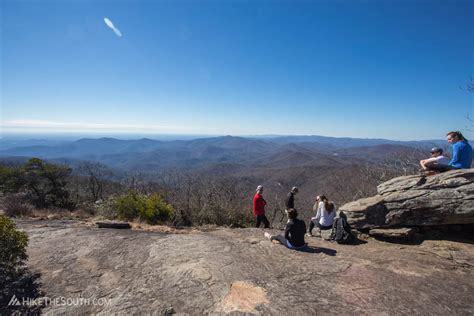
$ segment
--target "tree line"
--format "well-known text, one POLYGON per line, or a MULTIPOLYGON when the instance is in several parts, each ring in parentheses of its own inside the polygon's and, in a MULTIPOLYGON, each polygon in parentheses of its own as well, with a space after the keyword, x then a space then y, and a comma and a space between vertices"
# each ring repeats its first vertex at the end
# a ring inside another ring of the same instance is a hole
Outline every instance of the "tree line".
POLYGON ((71 212, 81 211, 100 218, 130 220, 139 219, 151 224, 164 223, 181 226, 212 224, 219 225, 247 226, 253 223, 251 208, 252 199, 256 185, 263 184, 266 188, 267 212, 274 227, 284 223, 284 201, 289 189, 295 185, 301 188, 296 207, 302 216, 311 216, 313 199, 316 194, 325 194, 339 204, 375 194, 377 185, 396 176, 417 173, 419 152, 412 156, 395 157, 380 164, 349 165, 342 168, 317 168, 311 169, 300 167, 278 170, 256 175, 214 175, 210 173, 199 173, 176 169, 153 174, 134 173, 119 177, 106 166, 95 162, 84 162, 74 169, 67 165, 49 163, 35 157, 20 165, 0 163, 0 206, 7 214, 15 216, 30 215, 37 209, 46 209, 51 212, 59 210, 67 210, 71 212))

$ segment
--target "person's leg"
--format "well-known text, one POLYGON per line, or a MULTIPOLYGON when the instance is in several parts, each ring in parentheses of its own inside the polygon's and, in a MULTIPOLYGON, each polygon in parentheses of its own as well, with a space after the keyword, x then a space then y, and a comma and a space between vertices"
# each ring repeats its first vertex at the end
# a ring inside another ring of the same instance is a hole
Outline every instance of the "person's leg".
POLYGON ((435 164, 430 164, 427 170, 440 172, 444 172, 455 169, 451 166, 447 165, 435 164))
POLYGON ((312 235, 312 230, 314 229, 315 225, 312 219, 309 224, 309 234, 312 235))
POLYGON ((261 215, 257 215, 256 220, 256 228, 259 228, 262 220, 261 217, 261 215))
POLYGON ((270 224, 266 216, 264 215, 262 215, 262 220, 264 224, 264 226, 265 228, 269 228, 270 226, 270 224))
POLYGON ((274 235, 276 236, 271 236, 270 240, 272 240, 270 241, 276 240, 282 244, 283 245, 287 247, 288 247, 287 241, 285 237, 282 235, 274 235))
POLYGON ((332 226, 331 225, 327 226, 325 226, 321 225, 318 221, 317 226, 320 230, 328 230, 332 229, 332 226))
MULTIPOLYGON (((319 221, 318 221, 315 226, 316 226, 317 234, 317 236, 322 237, 321 232, 322 234, 322 231, 327 229, 327 227, 320 224, 319 221)), ((332 226, 331 227, 332 229, 332 226)))
POLYGON ((288 209, 285 209, 285 214, 287 218, 287 224, 292 222, 292 220, 288 218, 288 209))

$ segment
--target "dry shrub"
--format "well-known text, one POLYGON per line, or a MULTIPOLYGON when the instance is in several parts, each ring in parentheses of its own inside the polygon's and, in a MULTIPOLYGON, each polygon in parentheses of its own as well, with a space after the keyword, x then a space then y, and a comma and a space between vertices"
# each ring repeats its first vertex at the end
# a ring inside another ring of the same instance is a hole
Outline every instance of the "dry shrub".
POLYGON ((111 219, 115 219, 118 217, 118 213, 115 206, 117 197, 113 195, 103 200, 99 200, 94 203, 94 214, 100 218, 111 219))
POLYGON ((92 218, 94 214, 90 209, 85 209, 81 208, 74 211, 73 211, 71 215, 75 218, 81 219, 85 219, 92 218))
POLYGON ((52 219, 65 219, 73 217, 71 211, 63 209, 55 208, 44 208, 40 209, 33 209, 30 216, 34 217, 52 219))
POLYGON ((29 204, 27 198, 23 194, 17 193, 19 194, 14 194, 8 195, 2 198, 1 204, 5 214, 11 217, 26 216, 31 216, 33 209, 33 205, 29 204))

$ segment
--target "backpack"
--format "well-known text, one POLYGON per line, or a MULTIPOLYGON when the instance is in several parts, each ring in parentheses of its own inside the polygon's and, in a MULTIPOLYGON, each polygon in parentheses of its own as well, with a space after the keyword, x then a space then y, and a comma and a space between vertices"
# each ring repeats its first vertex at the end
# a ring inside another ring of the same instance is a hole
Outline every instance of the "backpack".
POLYGON ((340 244, 349 244, 354 242, 355 238, 351 231, 350 225, 348 224, 346 215, 342 212, 340 212, 339 217, 335 218, 335 220, 333 224, 331 236, 330 238, 340 244))

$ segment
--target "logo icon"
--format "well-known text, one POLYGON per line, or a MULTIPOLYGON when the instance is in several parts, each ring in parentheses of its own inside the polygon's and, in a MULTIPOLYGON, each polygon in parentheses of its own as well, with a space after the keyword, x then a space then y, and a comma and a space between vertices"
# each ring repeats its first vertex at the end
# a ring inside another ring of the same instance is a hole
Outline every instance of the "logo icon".
POLYGON ((13 295, 8 304, 8 306, 21 306, 21 303, 20 302, 15 295, 13 295))

